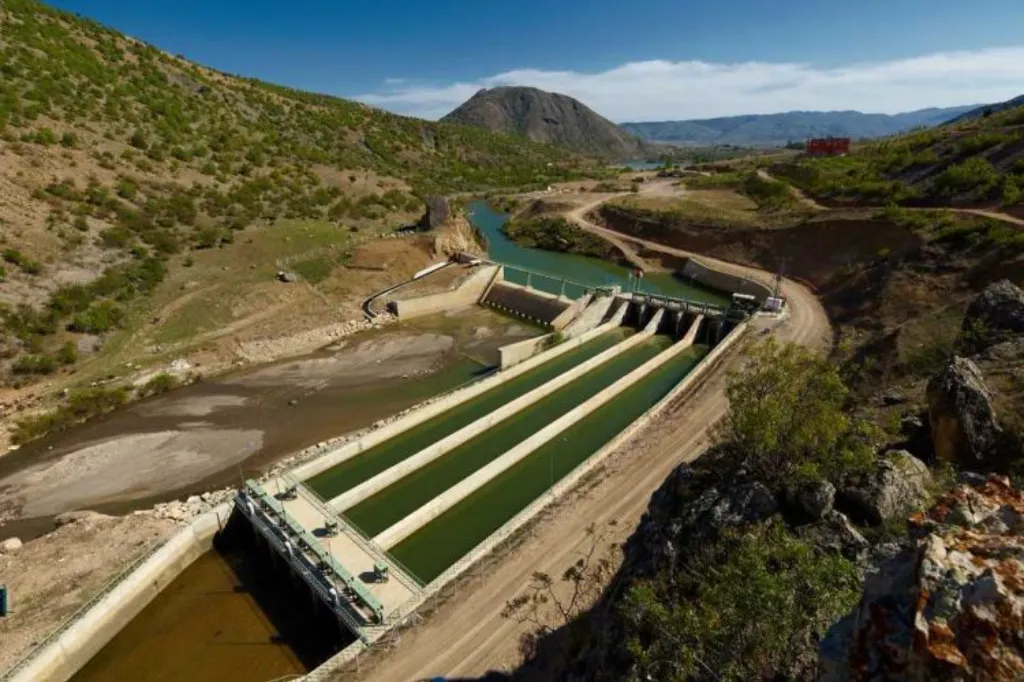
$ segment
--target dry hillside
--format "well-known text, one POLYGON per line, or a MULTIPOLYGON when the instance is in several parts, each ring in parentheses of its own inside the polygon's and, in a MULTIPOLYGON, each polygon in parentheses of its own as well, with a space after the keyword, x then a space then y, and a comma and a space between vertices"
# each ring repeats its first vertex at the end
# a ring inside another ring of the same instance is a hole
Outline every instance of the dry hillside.
POLYGON ((244 327, 303 323, 287 317, 303 310, 319 320, 335 317, 351 300, 423 266, 431 257, 431 243, 402 240, 377 244, 374 238, 416 220, 427 194, 505 187, 538 186, 576 175, 585 162, 563 151, 474 128, 395 116, 351 101, 298 91, 215 72, 89 21, 29 0, 6 0, 0 7, 0 310, 0 382, 9 387, 56 381, 94 381, 143 356, 158 357, 244 327), (281 268, 294 269, 304 282, 286 292, 273 284, 281 268))

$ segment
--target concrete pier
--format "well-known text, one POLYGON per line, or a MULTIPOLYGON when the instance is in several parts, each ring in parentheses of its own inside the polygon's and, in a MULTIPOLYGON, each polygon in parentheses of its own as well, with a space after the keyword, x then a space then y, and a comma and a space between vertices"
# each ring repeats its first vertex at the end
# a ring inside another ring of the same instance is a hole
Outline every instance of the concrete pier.
MULTIPOLYGON (((613 399, 653 371, 692 346, 703 318, 698 316, 684 338, 668 349, 642 365, 536 433, 403 519, 376 536, 374 540, 385 549, 391 548, 445 512, 570 427, 613 399)), ((644 331, 653 333, 661 322, 663 311, 658 310, 644 331)))
POLYGON ((506 404, 384 471, 361 484, 330 500, 330 507, 339 512, 356 505, 411 473, 419 469, 484 432, 493 426, 507 419, 606 362, 653 336, 654 331, 645 329, 533 390, 506 404))

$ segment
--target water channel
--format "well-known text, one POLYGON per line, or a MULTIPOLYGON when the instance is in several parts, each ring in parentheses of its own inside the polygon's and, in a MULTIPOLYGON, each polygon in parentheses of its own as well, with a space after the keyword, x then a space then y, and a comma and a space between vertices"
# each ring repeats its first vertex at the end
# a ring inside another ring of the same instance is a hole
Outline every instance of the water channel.
MULTIPOLYGON (((523 247, 508 238, 501 229, 508 219, 507 215, 496 211, 483 201, 470 203, 471 221, 487 240, 488 255, 498 262, 552 275, 552 277, 531 277, 531 287, 559 295, 561 288, 560 277, 594 287, 618 285, 625 291, 635 290, 718 305, 729 305, 729 296, 720 291, 707 288, 668 273, 647 272, 636 289, 630 277, 630 268, 595 258, 523 247)), ((506 279, 518 284, 527 284, 526 275, 512 268, 506 268, 506 279)), ((564 294, 575 298, 582 294, 582 288, 567 284, 564 294)))
MULTIPOLYGON (((78 682, 190 680, 268 680, 309 670, 347 642, 345 636, 306 617, 309 611, 308 595, 278 593, 271 585, 285 581, 266 560, 253 562, 251 548, 228 539, 185 571, 74 678, 78 682)), ((247 424, 253 418, 266 428, 278 423, 275 453, 342 433, 487 373, 496 346, 537 333, 475 308, 466 319, 444 315, 410 326, 418 334, 435 332, 463 340, 445 347, 443 364, 422 376, 395 376, 395 384, 347 385, 318 383, 314 380, 343 348, 316 354, 305 371, 288 370, 297 360, 274 364, 274 379, 216 382, 216 391, 254 399, 261 389, 274 399, 253 416, 245 413, 260 402, 233 404, 197 415, 177 414, 175 420, 226 420, 230 424, 247 424), (306 422, 287 401, 296 394, 321 416, 306 422), (486 326, 501 333, 465 334, 480 321, 475 315, 489 315, 486 326), (309 397, 332 387, 321 401, 309 397), (451 324, 461 331, 448 335, 451 324)), ((432 580, 588 457, 660 399, 692 369, 707 350, 697 346, 675 358, 396 546, 392 553, 424 581, 432 580)), ((672 340, 659 335, 641 343, 473 440, 473 447, 458 449, 349 510, 351 518, 369 533, 376 533, 591 395, 666 348, 672 340)), ((619 329, 594 340, 313 479, 312 487, 328 500, 485 414, 619 342, 633 332, 619 329)), ((490 257, 533 270, 554 273, 591 285, 629 284, 627 269, 597 260, 518 247, 499 231, 506 217, 477 202, 471 220, 488 239, 490 257)), ((716 303, 725 303, 725 296, 689 284, 668 274, 644 278, 646 291, 716 303)), ((69 437, 77 446, 139 425, 116 414, 69 437)), ((168 396, 167 402, 200 400, 210 388, 201 386, 168 396)))

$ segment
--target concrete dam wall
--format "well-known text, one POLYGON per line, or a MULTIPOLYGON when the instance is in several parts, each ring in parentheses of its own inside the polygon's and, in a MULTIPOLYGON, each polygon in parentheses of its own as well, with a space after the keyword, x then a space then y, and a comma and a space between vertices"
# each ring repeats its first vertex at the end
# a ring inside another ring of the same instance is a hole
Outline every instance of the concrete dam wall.
POLYGON ((690 257, 680 272, 682 277, 707 287, 730 292, 753 295, 762 304, 772 293, 771 289, 763 283, 753 279, 741 277, 714 269, 695 258, 690 257))
POLYGON ((504 281, 496 281, 481 302, 485 305, 532 321, 549 327, 570 305, 572 301, 504 281))

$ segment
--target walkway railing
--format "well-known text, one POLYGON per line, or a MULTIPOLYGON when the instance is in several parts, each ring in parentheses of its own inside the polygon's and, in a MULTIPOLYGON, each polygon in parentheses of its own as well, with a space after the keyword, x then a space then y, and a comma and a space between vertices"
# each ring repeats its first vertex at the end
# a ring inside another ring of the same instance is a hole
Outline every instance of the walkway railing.
POLYGON ((40 651, 49 646, 131 574, 135 570, 166 544, 169 539, 153 542, 145 549, 123 569, 104 585, 87 601, 66 618, 52 631, 28 650, 9 668, 0 675, 0 681, 12 680, 16 674, 35 658, 40 651))
POLYGON ((385 562, 398 569, 394 574, 413 594, 419 593, 424 585, 417 577, 400 562, 374 542, 353 524, 343 515, 334 510, 313 491, 296 479, 289 473, 285 473, 281 477, 289 486, 294 488, 328 520, 337 524, 339 529, 376 560, 385 562))

